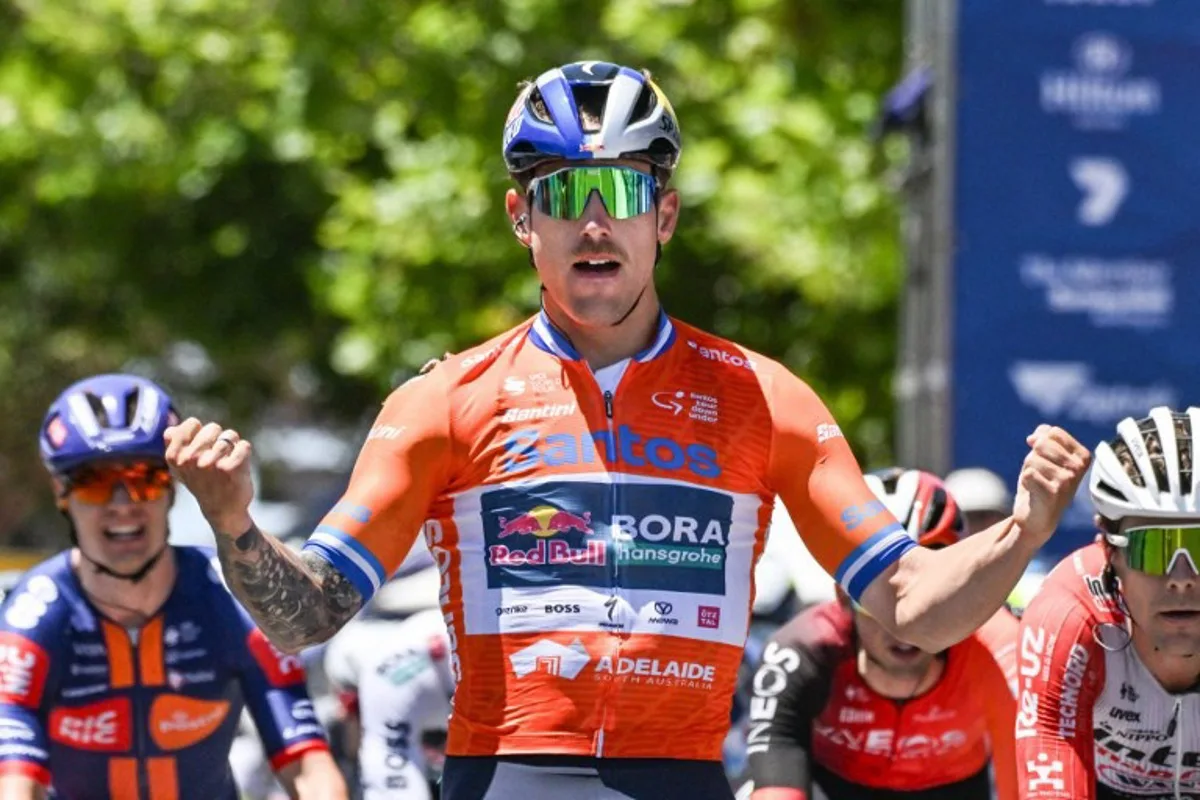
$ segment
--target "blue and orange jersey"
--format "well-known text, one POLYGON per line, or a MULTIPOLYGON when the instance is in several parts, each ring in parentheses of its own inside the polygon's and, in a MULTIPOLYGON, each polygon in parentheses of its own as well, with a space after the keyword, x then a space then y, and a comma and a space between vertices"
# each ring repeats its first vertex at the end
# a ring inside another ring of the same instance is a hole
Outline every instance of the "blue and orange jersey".
POLYGON ((30 775, 64 799, 102 796, 174 800, 238 797, 227 759, 243 707, 249 707, 273 767, 279 769, 310 750, 328 748, 307 693, 305 671, 297 657, 283 655, 273 647, 223 585, 213 553, 199 548, 176 546, 177 582, 167 601, 144 626, 129 630, 104 617, 86 598, 65 552, 28 571, 0 609, 0 772, 30 775))
POLYGON ((454 356, 396 390, 386 401, 359 454, 348 488, 304 546, 337 566, 368 599, 401 562, 418 535, 424 535, 441 571, 441 605, 449 633, 457 684, 447 750, 452 755, 555 753, 593 756, 719 759, 754 594, 753 575, 777 495, 782 498, 811 552, 854 598, 914 544, 871 492, 837 423, 814 392, 780 364, 661 314, 653 343, 631 359, 594 372, 543 313, 474 350, 454 356))

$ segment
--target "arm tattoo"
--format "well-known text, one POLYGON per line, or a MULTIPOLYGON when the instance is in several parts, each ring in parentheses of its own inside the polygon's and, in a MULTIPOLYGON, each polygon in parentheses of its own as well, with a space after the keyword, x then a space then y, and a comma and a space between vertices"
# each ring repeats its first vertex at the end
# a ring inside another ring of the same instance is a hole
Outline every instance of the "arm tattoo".
POLYGON ((364 602, 359 592, 343 574, 325 560, 311 553, 296 554, 280 540, 262 534, 256 527, 235 538, 217 536, 219 558, 229 587, 270 640, 282 649, 293 652, 328 639, 359 611, 364 602))

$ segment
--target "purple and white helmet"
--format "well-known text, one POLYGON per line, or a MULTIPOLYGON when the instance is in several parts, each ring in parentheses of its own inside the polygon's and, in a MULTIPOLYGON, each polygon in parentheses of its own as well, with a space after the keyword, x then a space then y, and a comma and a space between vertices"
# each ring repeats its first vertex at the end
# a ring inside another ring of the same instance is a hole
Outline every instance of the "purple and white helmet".
POLYGON ((46 467, 53 475, 63 474, 83 464, 97 461, 128 459, 165 459, 164 431, 179 420, 170 396, 154 382, 137 376, 121 374, 106 374, 86 378, 68 387, 50 406, 39 432, 40 454, 46 467))
POLYGON ((678 164, 681 148, 679 124, 670 102, 661 90, 646 74, 608 62, 588 61, 573 63, 546 71, 522 91, 509 112, 504 132, 503 153, 509 172, 515 174, 526 172, 542 161, 557 159, 584 161, 599 159, 634 158, 644 159, 669 176, 678 164), (590 108, 601 110, 598 128, 581 120, 579 106, 581 102, 590 108))

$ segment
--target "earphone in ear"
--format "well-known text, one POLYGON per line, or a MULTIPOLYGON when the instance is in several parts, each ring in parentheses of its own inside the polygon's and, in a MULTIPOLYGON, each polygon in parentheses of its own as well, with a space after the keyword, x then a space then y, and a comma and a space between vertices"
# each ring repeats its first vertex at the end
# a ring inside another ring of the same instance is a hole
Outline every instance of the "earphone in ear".
POLYGON ((526 213, 521 213, 512 224, 512 229, 520 244, 527 249, 531 247, 530 241, 529 218, 526 213))

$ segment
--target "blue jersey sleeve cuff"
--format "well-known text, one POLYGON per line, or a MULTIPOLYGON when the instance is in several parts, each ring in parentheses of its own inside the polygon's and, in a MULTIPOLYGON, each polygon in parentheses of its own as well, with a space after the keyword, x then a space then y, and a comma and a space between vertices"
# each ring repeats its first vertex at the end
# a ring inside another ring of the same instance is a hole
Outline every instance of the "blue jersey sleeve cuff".
POLYGON ((313 552, 326 560, 347 578, 359 592, 365 605, 383 583, 385 578, 383 571, 377 560, 363 549, 361 545, 353 540, 328 530, 326 526, 320 526, 303 546, 304 551, 313 552))
POLYGON ((836 581, 856 603, 860 601, 862 594, 874 579, 895 562, 906 552, 917 545, 897 522, 885 528, 861 543, 842 563, 835 575, 836 581))

